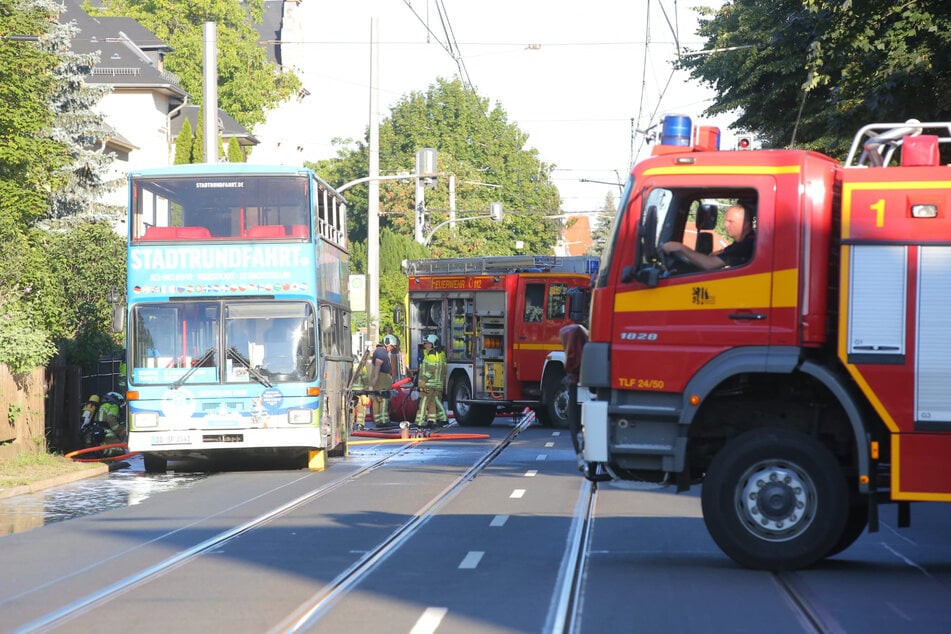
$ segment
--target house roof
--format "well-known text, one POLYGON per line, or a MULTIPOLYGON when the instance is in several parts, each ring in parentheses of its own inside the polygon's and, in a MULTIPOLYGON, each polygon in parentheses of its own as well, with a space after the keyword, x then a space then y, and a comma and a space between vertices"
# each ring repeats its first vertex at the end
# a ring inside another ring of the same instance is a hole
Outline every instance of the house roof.
MULTIPOLYGON (((89 15, 81 7, 83 0, 66 0, 60 19, 62 23, 74 22, 79 31, 70 42, 75 53, 99 53, 99 60, 85 79, 91 84, 103 84, 112 87, 114 91, 133 90, 151 90, 166 94, 174 107, 187 101, 188 93, 181 87, 179 77, 162 69, 162 57, 174 49, 132 18, 89 15)), ((257 145, 260 141, 219 107, 219 118, 223 138, 236 137, 243 146, 257 145)), ((177 136, 184 116, 189 119, 194 130, 197 119, 198 105, 185 105, 171 111, 171 134, 177 136)), ((282 14, 281 7, 278 7, 278 30, 282 14)), ((114 131, 116 140, 122 143, 123 137, 114 131)))
POLYGON ((161 57, 173 49, 131 18, 96 16, 88 15, 80 6, 80 0, 66 0, 59 20, 64 23, 74 22, 79 31, 72 39, 71 46, 74 52, 81 54, 98 53, 99 59, 86 79, 91 84, 107 84, 116 90, 146 88, 166 93, 173 99, 183 99, 187 95, 176 76, 161 69, 161 57))
MULTIPOLYGON (((257 145, 260 141, 251 134, 224 111, 219 108, 218 115, 221 137, 226 140, 232 137, 236 137, 241 145, 257 145)), ((200 106, 196 105, 184 105, 172 113, 170 120, 170 132, 173 138, 178 136, 184 121, 187 119, 193 131, 197 129, 200 106)))

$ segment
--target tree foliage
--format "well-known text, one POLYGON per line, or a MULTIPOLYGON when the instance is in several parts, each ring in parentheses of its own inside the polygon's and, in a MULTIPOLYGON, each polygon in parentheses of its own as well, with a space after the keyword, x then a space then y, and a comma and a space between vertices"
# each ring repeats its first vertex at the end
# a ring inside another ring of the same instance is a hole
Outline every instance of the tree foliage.
POLYGON ((604 203, 597 215, 596 224, 591 234, 592 240, 592 245, 588 248, 587 255, 600 256, 604 249, 610 235, 613 230, 617 215, 617 202, 612 191, 610 191, 606 194, 604 203))
MULTIPOLYGON (((522 253, 550 254, 559 234, 559 223, 544 216, 553 215, 560 209, 560 196, 549 178, 553 166, 541 162, 535 149, 527 148, 528 136, 508 121, 506 113, 498 105, 490 109, 487 101, 467 91, 460 81, 439 79, 424 93, 414 92, 401 99, 380 126, 380 174, 415 173, 416 152, 424 147, 437 149, 437 186, 425 190, 427 223, 424 235, 433 234, 428 248, 414 241, 415 191, 412 179, 380 181, 380 322, 387 322, 393 306, 401 302, 407 291, 407 280, 401 269, 402 260, 430 257, 457 257, 517 254, 516 240, 524 242, 522 253), (449 174, 455 175, 456 218, 477 218, 432 230, 449 218, 449 174), (491 201, 503 202, 504 220, 496 223, 487 218, 491 201)), ((327 181, 338 186, 367 177, 369 158, 368 141, 337 140, 338 157, 311 165, 327 181)), ((364 183, 346 190, 352 270, 366 271, 367 206, 368 186, 364 183)), ((354 326, 363 325, 355 317, 354 326)))
POLYGON ((948 119, 951 114, 951 8, 944 0, 917 0, 899 3, 886 3, 873 0, 733 0, 716 11, 705 10, 698 29, 710 54, 682 57, 680 64, 695 78, 714 88, 717 95, 707 114, 739 113, 734 128, 756 133, 765 146, 778 147, 797 145, 841 157, 861 122, 948 119))
POLYGON ((82 71, 66 47, 57 17, 61 6, 50 0, 28 0, 1 4, 0 8, 0 91, 4 106, 0 111, 0 361, 16 373, 29 371, 48 362, 58 349, 66 353, 68 362, 81 363, 115 351, 119 343, 108 334, 109 307, 105 302, 104 285, 124 285, 124 241, 108 224, 85 222, 55 233, 38 228, 36 221, 50 216, 57 195, 67 208, 75 202, 82 185, 73 178, 91 129, 82 112, 85 95, 74 73, 82 71), (8 38, 12 35, 30 37, 39 41, 8 38))
MULTIPOLYGON (((505 111, 498 105, 490 109, 487 101, 467 91, 459 80, 436 79, 426 93, 414 92, 404 97, 393 108, 389 118, 380 123, 380 175, 415 172, 415 153, 424 147, 437 149, 438 184, 424 191, 428 234, 436 225, 448 219, 449 201, 448 174, 455 174, 456 217, 488 216, 490 201, 502 202, 506 216, 501 224, 486 219, 456 224, 454 234, 448 226, 436 232, 430 244, 432 255, 439 257, 515 254, 515 240, 523 240, 525 253, 549 253, 558 237, 558 222, 543 218, 560 210, 560 196, 550 177, 553 166, 542 162, 534 148, 527 148, 528 136, 508 121, 505 111)), ((405 183, 389 180, 380 182, 381 227, 388 227, 398 234, 414 235, 415 192, 410 178, 405 183)), ((339 141, 338 158, 318 163, 315 170, 330 183, 340 185, 367 176, 369 159, 366 139, 358 143, 339 141)), ((366 240, 367 184, 348 189, 350 236, 352 243, 366 240)))
POLYGON ((0 111, 0 238, 4 243, 13 233, 47 214, 49 201, 47 192, 57 189, 62 175, 59 171, 69 160, 66 147, 49 136, 55 119, 50 104, 57 86, 56 68, 59 62, 55 53, 43 46, 43 40, 55 22, 54 4, 47 0, 26 0, 18 3, 0 5, 0 35, 5 36, 0 42, 0 101, 4 104, 0 111), (7 36, 38 36, 40 42, 11 39, 7 36))
POLYGON ((243 126, 250 129, 264 120, 265 112, 300 90, 300 80, 288 71, 279 71, 267 60, 266 49, 259 44, 259 35, 251 25, 251 21, 260 22, 263 12, 263 0, 250 0, 244 3, 237 0, 103 0, 104 14, 134 18, 174 49, 165 59, 166 68, 180 77, 182 87, 191 95, 193 103, 201 103, 203 80, 204 23, 214 21, 217 40, 217 93, 219 106, 243 126))
POLYGON ((192 131, 192 127, 189 120, 185 118, 176 138, 174 162, 175 165, 190 164, 192 161, 192 153, 194 142, 194 136, 192 131))

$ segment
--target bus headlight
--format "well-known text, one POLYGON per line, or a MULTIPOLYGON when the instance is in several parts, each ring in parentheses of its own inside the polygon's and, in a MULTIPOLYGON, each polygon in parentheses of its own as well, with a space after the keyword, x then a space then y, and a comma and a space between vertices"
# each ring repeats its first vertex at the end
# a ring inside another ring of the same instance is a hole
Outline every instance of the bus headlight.
POLYGON ((159 423, 159 418, 157 413, 153 412, 137 412, 131 414, 131 428, 136 429, 146 429, 157 428, 159 423))
POLYGON ((305 409, 290 409, 288 412, 288 420, 289 424, 298 425, 310 425, 313 421, 313 410, 305 409))

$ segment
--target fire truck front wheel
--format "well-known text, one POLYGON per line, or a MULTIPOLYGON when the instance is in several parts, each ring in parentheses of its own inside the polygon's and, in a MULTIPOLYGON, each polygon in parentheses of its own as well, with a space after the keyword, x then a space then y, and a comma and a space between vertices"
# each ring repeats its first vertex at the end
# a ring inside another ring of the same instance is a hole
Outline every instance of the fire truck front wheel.
POLYGON ((845 477, 832 453, 816 439, 800 432, 781 428, 761 428, 746 432, 727 443, 712 461, 705 477, 701 497, 704 521, 713 539, 727 555, 743 566, 764 570, 792 570, 808 567, 832 553, 847 529, 849 498, 845 477))
POLYGON ((565 376, 563 371, 558 367, 549 370, 546 374, 543 381, 542 394, 544 401, 543 407, 544 411, 543 422, 555 428, 568 429, 569 390, 564 381, 565 376))
POLYGON ((495 406, 477 405, 464 402, 472 398, 472 389, 467 376, 456 375, 451 379, 449 387, 449 405, 453 412, 456 423, 461 426, 469 426, 482 427, 491 425, 495 417, 495 406))

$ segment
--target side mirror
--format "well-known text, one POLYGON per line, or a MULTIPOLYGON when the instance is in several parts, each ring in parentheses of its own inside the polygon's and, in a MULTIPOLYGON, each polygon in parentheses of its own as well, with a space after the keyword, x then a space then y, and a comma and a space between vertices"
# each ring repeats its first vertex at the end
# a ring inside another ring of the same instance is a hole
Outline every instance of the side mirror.
POLYGON ((403 307, 400 305, 394 305, 393 310, 393 322, 396 324, 402 324, 404 315, 403 314, 403 307))

